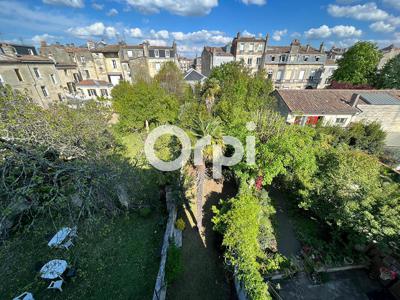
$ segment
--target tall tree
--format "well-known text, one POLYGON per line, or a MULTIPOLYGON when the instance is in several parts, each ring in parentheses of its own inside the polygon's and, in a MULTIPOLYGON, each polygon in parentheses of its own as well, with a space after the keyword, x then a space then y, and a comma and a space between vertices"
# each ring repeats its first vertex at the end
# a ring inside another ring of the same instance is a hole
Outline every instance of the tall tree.
POLYGON ((160 84, 160 86, 168 92, 174 95, 180 99, 184 96, 185 92, 186 84, 183 78, 183 74, 178 67, 174 62, 166 62, 162 67, 158 73, 153 79, 160 84))
POLYGON ((333 73, 332 80, 339 82, 344 82, 356 85, 363 84, 370 84, 373 82, 378 63, 379 63, 381 56, 377 46, 373 43, 365 41, 361 41, 352 46, 348 50, 338 62, 338 69, 333 73))
POLYGON ((119 115, 119 124, 120 128, 125 131, 147 128, 148 130, 149 125, 157 125, 175 121, 178 115, 179 105, 177 98, 173 95, 165 91, 158 83, 154 82, 147 83, 147 82, 143 81, 133 84, 122 82, 112 90, 113 106, 115 110, 119 115))
POLYGON ((219 93, 221 89, 218 80, 214 78, 209 78, 205 83, 203 90, 203 95, 207 109, 208 113, 211 114, 212 109, 215 102, 215 98, 218 93, 219 93))
POLYGON ((400 55, 397 55, 397 56, 388 61, 382 69, 378 75, 377 81, 377 85, 379 88, 390 89, 400 89, 400 55))

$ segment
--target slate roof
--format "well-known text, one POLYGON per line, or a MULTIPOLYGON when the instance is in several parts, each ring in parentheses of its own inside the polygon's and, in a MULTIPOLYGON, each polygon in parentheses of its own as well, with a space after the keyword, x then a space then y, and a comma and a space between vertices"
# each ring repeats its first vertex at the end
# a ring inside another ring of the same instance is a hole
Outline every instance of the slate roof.
POLYGON ((207 77, 202 74, 196 70, 192 68, 188 70, 184 77, 184 80, 189 81, 200 81, 207 78, 207 77))
POLYGON ((394 96, 384 92, 377 92, 375 93, 361 93, 360 95, 362 100, 367 103, 373 105, 400 105, 400 103, 399 99, 394 96))
MULTIPOLYGON (((266 54, 275 54, 286 53, 290 53, 291 47, 289 46, 267 46, 266 54)), ((310 46, 309 47, 305 46, 300 46, 298 52, 296 53, 303 54, 320 54, 322 55, 326 53, 322 53, 318 50, 310 46)))
MULTIPOLYGON (((350 105, 351 100, 355 94, 363 95, 385 94, 389 95, 396 99, 400 102, 400 90, 341 90, 327 89, 325 90, 277 90, 276 93, 280 99, 284 102, 291 112, 309 114, 346 114, 353 115, 360 111, 358 108, 350 105)), ((358 103, 361 104, 369 105, 370 103, 363 101, 362 95, 358 103)))
POLYGON ((12 56, 4 54, 0 54, 0 62, 11 63, 42 63, 55 64, 53 63, 55 62, 48 58, 40 56, 34 55, 22 55, 12 56))
POLYGON ((205 46, 204 49, 206 51, 213 53, 213 55, 218 56, 234 56, 230 53, 225 51, 224 47, 215 47, 205 46))

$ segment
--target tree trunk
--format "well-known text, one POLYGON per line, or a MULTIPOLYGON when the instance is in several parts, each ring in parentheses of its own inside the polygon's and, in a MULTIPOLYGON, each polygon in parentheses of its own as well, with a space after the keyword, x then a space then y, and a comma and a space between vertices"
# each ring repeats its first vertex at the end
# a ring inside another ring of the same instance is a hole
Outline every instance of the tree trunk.
POLYGON ((204 162, 203 164, 196 166, 197 174, 197 190, 196 194, 197 214, 197 226, 200 232, 202 229, 202 222, 203 216, 202 212, 203 208, 203 194, 204 190, 205 174, 205 167, 204 162))

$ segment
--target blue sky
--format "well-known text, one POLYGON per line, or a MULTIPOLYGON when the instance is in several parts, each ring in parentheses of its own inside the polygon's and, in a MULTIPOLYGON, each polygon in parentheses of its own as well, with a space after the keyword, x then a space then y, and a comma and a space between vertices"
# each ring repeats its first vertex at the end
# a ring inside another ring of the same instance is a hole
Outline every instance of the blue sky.
POLYGON ((391 43, 400 44, 400 0, 379 0, 373 1, 353 0, 214 0, 24 0, 0 0, 0 40, 39 45, 39 41, 84 44, 87 39, 104 40, 111 43, 121 39, 129 43, 139 43, 147 39, 152 44, 170 44, 176 39, 181 53, 188 56, 200 54, 204 45, 224 45, 239 31, 246 35, 271 35, 270 43, 276 45, 285 45, 295 38, 300 39, 304 44, 309 43, 316 46, 323 41, 329 48, 333 45, 346 47, 359 40, 369 40, 377 42, 379 46, 385 46, 391 43))

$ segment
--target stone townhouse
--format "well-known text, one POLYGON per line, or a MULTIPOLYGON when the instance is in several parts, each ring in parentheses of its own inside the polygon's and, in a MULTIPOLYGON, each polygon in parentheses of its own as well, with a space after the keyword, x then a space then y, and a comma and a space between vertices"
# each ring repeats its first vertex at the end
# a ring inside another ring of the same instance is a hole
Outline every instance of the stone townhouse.
POLYGON ((212 69, 222 64, 234 61, 234 55, 229 52, 228 52, 226 47, 213 47, 205 46, 202 52, 201 61, 201 73, 206 76, 210 75, 212 69))
POLYGON ((324 90, 276 90, 274 93, 278 103, 278 107, 279 111, 289 124, 310 125, 315 125, 320 122, 324 125, 334 125, 343 127, 347 127, 350 123, 362 121, 367 122, 371 122, 375 121, 380 123, 383 129, 387 134, 387 138, 386 142, 387 146, 393 146, 400 147, 400 90, 340 90, 326 89, 324 90))
POLYGON ((263 54, 261 68, 265 68, 266 76, 273 81, 275 88, 280 89, 314 89, 318 87, 321 81, 321 77, 325 70, 324 66, 327 60, 327 56, 322 43, 319 49, 315 49, 309 45, 303 46, 297 38, 288 46, 268 46, 268 36, 265 41, 265 50, 263 54))
POLYGON ((389 46, 380 50, 382 57, 378 65, 378 69, 382 69, 387 62, 393 58, 398 55, 400 55, 400 48, 395 47, 393 44, 389 46))
POLYGON ((96 67, 98 74, 97 79, 110 82, 114 86, 118 84, 120 80, 130 80, 130 78, 125 78, 126 74, 123 70, 121 60, 121 56, 120 52, 124 46, 123 44, 116 44, 114 45, 108 45, 96 48, 91 50, 92 55, 95 62, 96 67))
POLYGON ((160 70, 164 64, 168 62, 172 62, 178 65, 178 59, 177 46, 174 41, 171 47, 167 46, 152 46, 148 43, 146 41, 143 45, 145 57, 147 58, 147 63, 150 77, 154 77, 160 70))
POLYGON ((29 96, 37 103, 45 107, 53 102, 62 101, 64 97, 60 79, 59 77, 53 61, 49 59, 35 55, 17 55, 11 56, 0 52, 0 86, 8 85, 15 89, 27 94, 29 96))
POLYGON ((248 36, 243 37, 237 32, 237 36, 233 39, 232 44, 230 51, 235 58, 236 61, 241 61, 254 73, 258 71, 262 65, 263 55, 264 54, 266 45, 268 41, 268 34, 266 39, 253 37, 246 37, 248 36))

